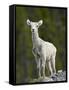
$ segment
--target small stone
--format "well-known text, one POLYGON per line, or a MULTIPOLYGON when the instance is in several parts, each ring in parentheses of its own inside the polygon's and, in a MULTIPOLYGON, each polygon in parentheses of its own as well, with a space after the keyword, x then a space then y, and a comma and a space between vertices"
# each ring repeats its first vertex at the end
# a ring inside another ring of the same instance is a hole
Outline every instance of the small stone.
POLYGON ((61 73, 62 71, 63 70, 58 70, 58 73, 61 73))

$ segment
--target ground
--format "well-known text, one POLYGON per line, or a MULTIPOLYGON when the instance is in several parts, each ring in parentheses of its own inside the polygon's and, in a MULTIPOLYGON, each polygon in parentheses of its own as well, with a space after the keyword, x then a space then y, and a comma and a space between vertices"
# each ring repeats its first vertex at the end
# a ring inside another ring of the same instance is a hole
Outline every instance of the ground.
POLYGON ((43 79, 44 78, 34 79, 30 82, 34 83, 37 82, 48 82, 61 81, 66 81, 66 71, 59 70, 56 75, 55 75, 52 77, 46 77, 43 79))

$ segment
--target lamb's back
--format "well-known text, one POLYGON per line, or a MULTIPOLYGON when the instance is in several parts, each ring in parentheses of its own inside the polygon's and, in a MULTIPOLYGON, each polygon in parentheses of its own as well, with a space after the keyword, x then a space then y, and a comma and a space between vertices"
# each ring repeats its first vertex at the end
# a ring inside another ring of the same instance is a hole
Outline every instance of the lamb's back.
POLYGON ((56 48, 52 43, 44 41, 45 40, 40 39, 40 44, 41 42, 44 50, 45 52, 46 50, 46 55, 49 56, 56 54, 57 49, 56 48))

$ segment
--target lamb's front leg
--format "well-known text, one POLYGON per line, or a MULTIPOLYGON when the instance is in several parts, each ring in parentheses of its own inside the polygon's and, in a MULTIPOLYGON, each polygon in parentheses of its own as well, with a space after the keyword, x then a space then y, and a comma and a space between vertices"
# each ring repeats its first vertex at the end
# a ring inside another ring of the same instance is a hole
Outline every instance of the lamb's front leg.
POLYGON ((35 58, 35 59, 37 66, 38 73, 38 77, 41 78, 41 64, 40 57, 37 53, 35 48, 33 48, 32 51, 35 58))
POLYGON ((36 54, 35 58, 37 66, 38 76, 38 78, 41 78, 41 60, 36 54))
POLYGON ((38 73, 38 77, 41 78, 41 61, 39 57, 37 60, 37 67, 38 73))

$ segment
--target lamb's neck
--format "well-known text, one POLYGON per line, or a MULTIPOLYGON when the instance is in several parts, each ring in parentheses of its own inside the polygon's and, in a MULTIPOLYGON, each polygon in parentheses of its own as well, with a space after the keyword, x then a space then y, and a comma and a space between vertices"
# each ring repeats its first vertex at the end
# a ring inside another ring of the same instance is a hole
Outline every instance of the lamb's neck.
POLYGON ((39 34, 34 32, 32 34, 32 40, 33 44, 35 44, 39 42, 39 34))

